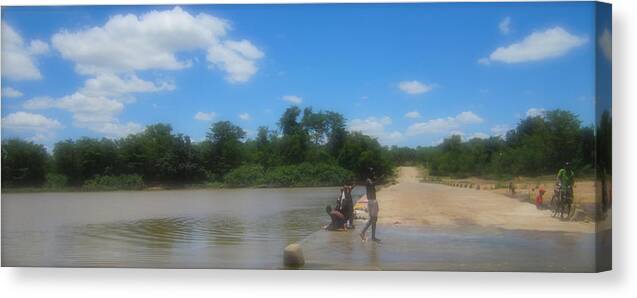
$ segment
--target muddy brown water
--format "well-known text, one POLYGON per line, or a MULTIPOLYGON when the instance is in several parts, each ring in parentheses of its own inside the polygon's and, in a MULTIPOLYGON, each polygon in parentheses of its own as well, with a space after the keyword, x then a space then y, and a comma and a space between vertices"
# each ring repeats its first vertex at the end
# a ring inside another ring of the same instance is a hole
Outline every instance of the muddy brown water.
MULTIPOLYGON (((383 240, 382 244, 362 243, 355 232, 317 232, 328 220, 324 210, 325 205, 333 203, 338 192, 336 188, 304 188, 296 189, 183 190, 179 191, 2 194, 2 266, 211 268, 281 269, 283 247, 301 240, 306 256, 306 269, 517 271, 566 271, 593 272, 598 261, 594 249, 609 241, 610 234, 561 233, 556 232, 511 231, 470 227, 461 229, 408 228, 397 226, 379 226, 379 235, 383 240)), ((356 189, 359 196, 363 189, 356 189)))
POLYGON ((320 229, 328 220, 324 210, 326 205, 334 202, 338 192, 338 188, 301 188, 291 189, 194 190, 84 193, 39 193, 2 195, 2 266, 135 267, 206 268, 280 268, 283 248, 287 245, 298 241, 320 229))

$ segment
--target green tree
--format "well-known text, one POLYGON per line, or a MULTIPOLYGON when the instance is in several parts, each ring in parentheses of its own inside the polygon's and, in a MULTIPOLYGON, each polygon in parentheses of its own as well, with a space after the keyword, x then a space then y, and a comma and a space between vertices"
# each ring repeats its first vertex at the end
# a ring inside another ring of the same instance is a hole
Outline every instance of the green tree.
POLYGON ((1 150, 2 156, 2 185, 16 187, 37 186, 41 186, 45 181, 46 170, 48 155, 44 146, 17 139, 11 139, 3 141, 1 150))
POLYGON ((207 141, 210 143, 208 156, 209 168, 212 173, 218 178, 221 178, 231 170, 241 165, 244 154, 243 155, 242 140, 245 138, 246 134, 244 130, 228 121, 221 121, 212 124, 208 133, 207 134, 207 141))
POLYGON ((385 179, 391 175, 392 167, 388 156, 380 145, 376 139, 358 132, 354 132, 347 135, 345 142, 338 159, 338 163, 344 168, 353 172, 357 179, 365 179, 369 173, 369 169, 372 167, 378 179, 385 179))
POLYGON ((283 134, 278 149, 283 163, 288 164, 297 164, 306 160, 309 143, 309 138, 307 132, 303 129, 302 125, 297 121, 300 114, 300 109, 297 107, 289 107, 281 117, 279 123, 280 128, 283 134))

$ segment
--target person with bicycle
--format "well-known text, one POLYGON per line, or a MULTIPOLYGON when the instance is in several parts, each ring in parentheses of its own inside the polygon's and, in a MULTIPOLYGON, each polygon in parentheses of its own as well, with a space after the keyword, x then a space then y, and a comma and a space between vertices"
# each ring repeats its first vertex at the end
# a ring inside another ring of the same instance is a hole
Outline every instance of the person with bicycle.
POLYGON ((573 194, 574 176, 574 172, 572 169, 570 162, 566 162, 564 167, 558 171, 557 176, 557 182, 559 186, 562 197, 570 202, 572 199, 573 194))

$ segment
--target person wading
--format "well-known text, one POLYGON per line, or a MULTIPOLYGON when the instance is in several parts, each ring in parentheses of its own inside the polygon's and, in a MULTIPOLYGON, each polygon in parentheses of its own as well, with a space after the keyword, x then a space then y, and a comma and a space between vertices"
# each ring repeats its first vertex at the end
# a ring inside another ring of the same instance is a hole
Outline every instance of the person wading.
POLYGON ((366 239, 366 233, 367 229, 371 226, 372 232, 372 240, 376 242, 381 242, 376 236, 376 225, 378 217, 379 209, 378 203, 376 197, 376 192, 374 178, 375 180, 373 169, 370 168, 370 173, 366 181, 366 190, 368 203, 368 207, 369 219, 367 223, 363 229, 360 235, 361 238, 364 242, 366 239))

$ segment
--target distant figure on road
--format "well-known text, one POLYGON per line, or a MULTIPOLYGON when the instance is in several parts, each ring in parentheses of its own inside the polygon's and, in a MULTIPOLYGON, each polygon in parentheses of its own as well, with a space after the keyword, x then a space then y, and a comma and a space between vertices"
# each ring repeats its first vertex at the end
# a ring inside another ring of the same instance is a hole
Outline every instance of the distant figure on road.
POLYGON ((368 203, 368 207, 369 219, 367 223, 362 231, 360 235, 361 238, 364 242, 366 239, 366 233, 367 229, 371 226, 372 230, 372 240, 376 242, 380 242, 380 239, 376 238, 376 225, 378 217, 379 209, 378 203, 376 199, 376 192, 374 180, 374 174, 373 169, 370 168, 370 173, 366 181, 366 188, 368 203))
POLYGON ((344 215, 340 212, 336 210, 333 210, 331 206, 329 204, 326 208, 326 212, 327 212, 331 219, 331 221, 329 225, 325 226, 325 229, 331 231, 340 230, 344 230, 345 219, 344 215))
POLYGON ((560 187, 561 192, 565 193, 567 199, 572 199, 574 182, 574 171, 572 170, 570 162, 566 162, 564 167, 558 171, 557 177, 557 181, 560 187))
POLYGON ((538 193, 535 199, 536 208, 539 209, 543 209, 543 196, 546 191, 543 186, 540 186, 538 193))

